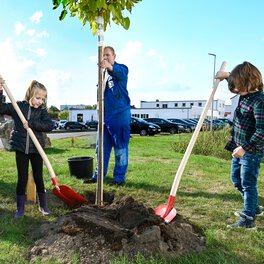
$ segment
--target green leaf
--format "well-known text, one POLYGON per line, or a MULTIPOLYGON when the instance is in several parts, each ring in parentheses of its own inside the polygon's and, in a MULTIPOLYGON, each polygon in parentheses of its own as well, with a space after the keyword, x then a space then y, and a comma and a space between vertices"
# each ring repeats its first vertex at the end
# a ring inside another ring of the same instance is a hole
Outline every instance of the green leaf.
POLYGON ((125 28, 124 29, 128 30, 130 26, 130 19, 127 17, 125 17, 122 21, 121 25, 125 28))
POLYGON ((68 13, 67 10, 64 9, 61 13, 59 19, 59 20, 63 20, 67 14, 68 13))
POLYGON ((58 8, 61 3, 61 0, 52 0, 53 4, 53 9, 54 9, 58 8))
MULTIPOLYGON (((64 8, 68 5, 70 1, 68 0, 62 0, 62 2, 64 8)), ((61 1, 61 0, 60 0, 60 1, 61 1)))

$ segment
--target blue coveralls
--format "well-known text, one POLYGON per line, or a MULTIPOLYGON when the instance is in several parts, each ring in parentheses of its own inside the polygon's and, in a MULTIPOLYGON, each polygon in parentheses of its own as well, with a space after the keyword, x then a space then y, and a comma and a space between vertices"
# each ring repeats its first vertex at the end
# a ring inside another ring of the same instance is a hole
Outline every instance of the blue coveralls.
MULTIPOLYGON (((112 148, 114 147, 115 161, 115 165, 113 173, 114 181, 117 182, 125 182, 128 163, 128 148, 130 137, 130 100, 127 89, 128 71, 128 67, 122 64, 119 64, 115 62, 113 66, 113 72, 108 71, 109 76, 106 82, 104 94, 104 178, 106 175, 108 170, 108 166, 112 148)), ((98 167, 98 162, 96 168, 93 178, 97 179, 98 167)), ((97 154, 98 152, 98 143, 97 145, 97 154)))

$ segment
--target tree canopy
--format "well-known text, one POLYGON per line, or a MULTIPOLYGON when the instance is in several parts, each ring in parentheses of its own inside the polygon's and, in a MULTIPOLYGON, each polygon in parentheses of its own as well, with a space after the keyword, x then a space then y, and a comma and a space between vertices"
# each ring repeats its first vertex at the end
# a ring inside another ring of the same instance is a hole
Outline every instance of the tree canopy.
POLYGON ((97 23, 96 19, 98 16, 102 16, 104 20, 104 31, 106 31, 107 25, 111 25, 110 18, 115 24, 123 26, 127 30, 130 25, 130 19, 123 13, 127 12, 131 13, 134 5, 143 0, 52 0, 53 4, 53 9, 57 9, 58 7, 62 6, 62 10, 59 19, 63 20, 69 12, 71 17, 73 17, 77 15, 79 19, 85 26, 87 21, 94 36, 97 31, 97 23))

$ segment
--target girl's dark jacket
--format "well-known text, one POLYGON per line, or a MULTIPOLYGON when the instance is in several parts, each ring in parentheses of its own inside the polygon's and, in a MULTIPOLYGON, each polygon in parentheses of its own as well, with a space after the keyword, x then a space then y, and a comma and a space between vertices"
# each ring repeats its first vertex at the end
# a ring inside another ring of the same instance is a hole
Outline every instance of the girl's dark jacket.
MULTIPOLYGON (((32 153, 39 153, 29 135, 23 125, 19 117, 11 103, 3 103, 2 97, 0 94, 0 114, 5 115, 9 115, 13 117, 14 123, 14 127, 11 136, 10 140, 11 150, 15 151, 19 151, 27 154, 32 153)), ((52 122, 48 113, 46 109, 30 107, 29 103, 25 101, 17 102, 20 109, 28 122, 29 126, 33 131, 43 149, 45 145, 45 140, 42 132, 48 132, 52 130, 52 122)))

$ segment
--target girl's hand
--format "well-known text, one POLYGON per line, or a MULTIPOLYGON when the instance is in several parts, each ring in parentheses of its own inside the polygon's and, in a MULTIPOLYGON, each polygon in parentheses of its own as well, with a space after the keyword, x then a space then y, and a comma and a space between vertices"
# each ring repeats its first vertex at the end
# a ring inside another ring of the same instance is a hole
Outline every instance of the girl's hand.
POLYGON ((26 130, 27 129, 29 128, 28 123, 26 120, 23 124, 23 126, 26 130))

